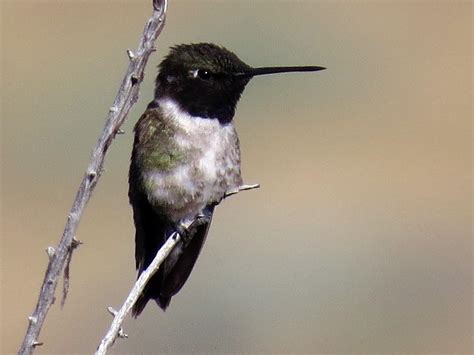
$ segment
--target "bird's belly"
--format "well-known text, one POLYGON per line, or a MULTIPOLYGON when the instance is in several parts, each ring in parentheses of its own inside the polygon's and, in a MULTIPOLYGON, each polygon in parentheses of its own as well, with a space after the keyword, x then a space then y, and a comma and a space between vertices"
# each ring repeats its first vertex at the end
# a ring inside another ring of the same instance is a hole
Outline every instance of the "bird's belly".
POLYGON ((208 204, 220 201, 227 191, 242 184, 240 169, 240 153, 234 127, 219 127, 214 130, 207 130, 200 135, 196 132, 175 137, 186 158, 176 166, 167 171, 152 169, 145 173, 145 182, 149 187, 149 199, 159 212, 166 215, 170 220, 177 221, 194 217, 204 209, 208 204))

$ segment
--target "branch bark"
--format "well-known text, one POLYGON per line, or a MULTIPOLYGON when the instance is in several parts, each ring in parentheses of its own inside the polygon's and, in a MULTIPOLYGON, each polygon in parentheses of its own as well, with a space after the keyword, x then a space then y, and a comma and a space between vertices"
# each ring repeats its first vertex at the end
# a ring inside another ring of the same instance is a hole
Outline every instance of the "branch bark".
MULTIPOLYGON (((144 76, 144 70, 150 55, 154 50, 154 43, 164 26, 167 6, 167 0, 153 0, 153 12, 146 24, 136 52, 127 51, 130 62, 125 76, 108 114, 104 128, 92 153, 91 159, 76 195, 75 199, 69 213, 67 220, 60 242, 56 248, 49 247, 47 250, 49 261, 34 313, 29 318, 29 324, 18 354, 31 354, 36 346, 43 345, 37 340, 48 312, 55 299, 54 295, 61 272, 68 268, 71 254, 75 246, 75 234, 85 207, 100 177, 102 171, 105 155, 116 134, 120 134, 120 127, 126 118, 131 108, 138 100, 140 84, 144 76)), ((65 275, 66 285, 68 282, 67 275, 65 275)))
MULTIPOLYGON (((108 307, 109 312, 113 314, 114 318, 110 327, 98 347, 95 355, 104 355, 107 351, 114 343, 117 338, 127 338, 128 336, 123 332, 122 324, 125 318, 132 308, 148 281, 158 270, 162 263, 181 239, 181 235, 176 232, 170 236, 166 242, 158 251, 152 262, 141 274, 135 283, 119 311, 115 311, 112 307, 108 307)), ((259 188, 260 184, 254 184, 252 185, 242 185, 235 189, 229 191, 224 195, 223 199, 227 198, 236 194, 241 191, 259 188)), ((190 228, 197 219, 190 219, 181 224, 181 225, 185 230, 190 228)))

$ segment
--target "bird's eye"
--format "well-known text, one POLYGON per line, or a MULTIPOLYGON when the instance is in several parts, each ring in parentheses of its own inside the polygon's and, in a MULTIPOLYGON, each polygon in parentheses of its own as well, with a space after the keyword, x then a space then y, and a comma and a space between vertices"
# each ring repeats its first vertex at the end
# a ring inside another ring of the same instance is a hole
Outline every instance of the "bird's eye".
POLYGON ((200 76, 198 77, 204 80, 207 80, 211 78, 212 74, 210 71, 203 69, 199 69, 197 72, 197 76, 200 76))

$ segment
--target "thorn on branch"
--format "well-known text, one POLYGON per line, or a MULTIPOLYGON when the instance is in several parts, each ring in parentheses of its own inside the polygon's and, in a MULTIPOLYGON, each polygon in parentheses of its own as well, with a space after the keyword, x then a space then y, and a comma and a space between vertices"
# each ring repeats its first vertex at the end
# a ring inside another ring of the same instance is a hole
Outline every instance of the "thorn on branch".
POLYGON ((115 106, 111 106, 109 109, 109 112, 117 112, 118 110, 119 109, 115 106))
POLYGON ((127 48, 126 52, 130 61, 134 61, 136 58, 136 57, 132 50, 128 49, 127 48))
POLYGON ((61 308, 63 308, 68 294, 70 283, 70 265, 72 258, 73 252, 79 245, 83 244, 83 242, 79 240, 74 236, 72 239, 71 244, 68 249, 69 249, 68 252, 66 260, 66 264, 64 269, 63 278, 63 292, 61 300, 61 308))
POLYGON ((228 190, 225 194, 223 198, 224 199, 243 191, 259 188, 260 186, 260 184, 251 184, 249 185, 242 185, 234 189, 228 190))
MULTIPOLYGON (((123 339, 128 338, 128 334, 125 333, 123 329, 123 327, 120 327, 117 335, 118 337, 123 339)), ((110 314, 115 318, 117 315, 118 311, 116 310, 112 307, 108 307, 107 309, 110 314)))
POLYGON ((53 247, 49 246, 48 248, 47 246, 46 252, 50 261, 54 258, 56 251, 57 250, 53 247))
POLYGON ((83 244, 84 243, 80 240, 79 240, 75 237, 73 237, 71 245, 71 250, 75 249, 79 246, 83 244))
POLYGON ((34 341, 32 344, 33 347, 41 346, 45 344, 42 342, 34 341))
POLYGON ((120 328, 118 333, 118 337, 124 339, 128 338, 128 334, 126 334, 123 330, 123 328, 120 328))
POLYGON ((125 132, 125 131, 121 129, 118 129, 116 133, 117 134, 121 135, 126 133, 125 132))
POLYGON ((88 171, 87 175, 90 182, 92 182, 97 176, 97 172, 93 170, 89 171, 88 171))
POLYGON ((132 85, 136 85, 139 81, 139 77, 135 74, 132 74, 131 77, 131 81, 132 85))
POLYGON ((29 316, 28 319, 31 324, 36 324, 37 322, 37 317, 31 316, 29 316))

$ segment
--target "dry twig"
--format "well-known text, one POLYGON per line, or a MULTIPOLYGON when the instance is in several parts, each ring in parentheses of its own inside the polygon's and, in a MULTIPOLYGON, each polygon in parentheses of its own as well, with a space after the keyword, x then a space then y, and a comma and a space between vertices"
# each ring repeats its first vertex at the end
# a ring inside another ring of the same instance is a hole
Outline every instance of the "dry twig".
POLYGON ((139 91, 139 86, 144 76, 144 69, 150 55, 154 50, 154 43, 164 26, 167 6, 167 0, 153 0, 153 14, 146 24, 136 52, 127 51, 130 62, 125 76, 112 106, 109 111, 104 128, 93 151, 91 160, 78 190, 67 220, 61 240, 56 248, 48 247, 47 252, 49 257, 49 261, 35 310, 29 318, 29 325, 18 354, 31 354, 36 346, 43 345, 37 340, 49 309, 54 301, 54 295, 61 272, 66 270, 65 289, 67 294, 69 266, 71 254, 74 248, 74 238, 81 216, 102 171, 105 155, 116 134, 120 133, 120 128, 131 108, 138 99, 139 91), (65 270, 65 263, 69 264, 65 270))

